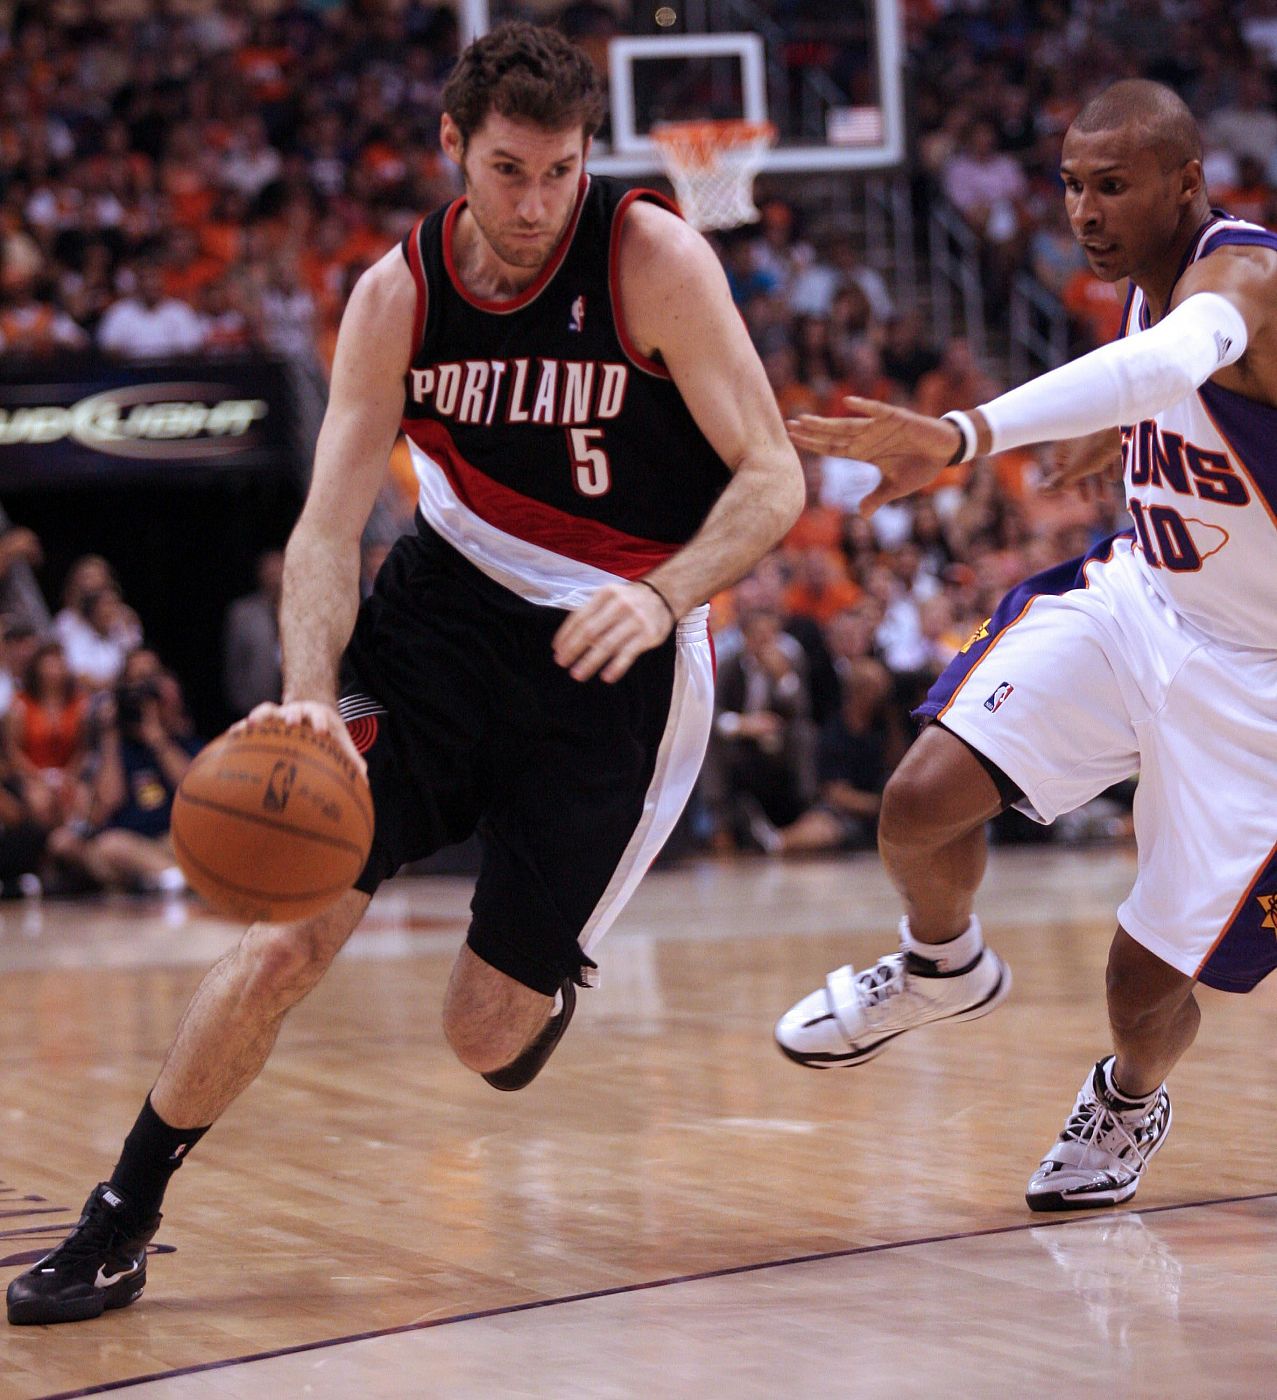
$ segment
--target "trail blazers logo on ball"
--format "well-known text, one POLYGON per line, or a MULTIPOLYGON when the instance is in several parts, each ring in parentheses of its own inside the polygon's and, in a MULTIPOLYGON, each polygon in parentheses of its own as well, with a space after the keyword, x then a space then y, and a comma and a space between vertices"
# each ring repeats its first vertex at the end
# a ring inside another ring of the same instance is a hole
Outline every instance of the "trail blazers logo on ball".
POLYGON ((1009 697, 1013 693, 1014 687, 1010 682, 1001 682, 993 693, 984 701, 984 707, 991 712, 996 712, 1009 697))

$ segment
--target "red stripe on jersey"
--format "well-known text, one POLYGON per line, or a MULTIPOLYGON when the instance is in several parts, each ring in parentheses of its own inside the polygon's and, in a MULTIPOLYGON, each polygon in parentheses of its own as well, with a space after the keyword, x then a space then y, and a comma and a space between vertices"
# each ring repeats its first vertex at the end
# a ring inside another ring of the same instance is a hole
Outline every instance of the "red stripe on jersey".
POLYGON ((409 365, 410 369, 421 347, 425 327, 427 287, 422 258, 421 245, 422 228, 425 221, 424 215, 414 227, 408 241, 408 264, 416 286, 416 298, 409 365))
POLYGON ((605 524, 571 514, 527 496, 493 480, 462 457, 445 426, 433 419, 404 420, 401 426, 406 436, 441 467, 459 501, 476 516, 506 533, 557 554, 628 579, 639 577, 676 553, 681 546, 632 536, 605 524))
POLYGON ((623 314, 619 272, 620 238, 625 216, 632 204, 640 199, 658 204, 681 218, 681 214, 676 204, 653 190, 635 189, 626 193, 619 202, 613 217, 609 253, 609 288, 614 324, 618 339, 627 357, 641 370, 656 377, 668 380, 672 377, 661 363, 643 354, 630 338, 623 314))
POLYGON ((467 290, 460 276, 454 259, 453 244, 456 220, 467 201, 465 196, 460 197, 447 210, 442 231, 442 252, 446 270, 455 291, 468 304, 480 310, 495 314, 507 314, 521 309, 533 301, 552 279, 563 262, 572 243, 579 222, 590 177, 582 175, 574 208, 563 235, 534 281, 518 295, 508 300, 493 301, 477 298, 467 290))

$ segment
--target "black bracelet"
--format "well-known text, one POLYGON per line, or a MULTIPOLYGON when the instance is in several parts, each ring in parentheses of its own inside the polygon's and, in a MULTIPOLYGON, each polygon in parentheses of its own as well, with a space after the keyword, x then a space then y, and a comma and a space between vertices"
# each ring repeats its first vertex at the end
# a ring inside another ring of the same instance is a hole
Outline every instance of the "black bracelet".
POLYGON ((672 625, 677 626, 678 619, 669 601, 659 588, 646 578, 637 578, 634 582, 646 587, 655 594, 662 603, 670 617, 672 625))
POLYGON ((941 415, 942 420, 951 422, 959 431, 961 441, 946 465, 951 467, 971 460, 976 456, 977 436, 975 425, 969 414, 961 411, 954 410, 941 415))

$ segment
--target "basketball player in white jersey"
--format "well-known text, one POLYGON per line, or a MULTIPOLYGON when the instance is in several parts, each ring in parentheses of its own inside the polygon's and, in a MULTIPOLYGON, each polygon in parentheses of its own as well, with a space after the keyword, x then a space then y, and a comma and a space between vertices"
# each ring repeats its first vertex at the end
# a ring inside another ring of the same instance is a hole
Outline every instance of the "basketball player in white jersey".
POLYGON ((1187 107, 1167 87, 1124 80, 1093 99, 1066 133, 1061 168, 1070 223, 1097 277, 1131 282, 1120 339, 965 414, 936 419, 853 398, 848 419, 800 418, 790 430, 800 448, 873 460, 883 472, 868 509, 924 486, 945 464, 1032 443, 1075 440, 1062 478, 1078 477, 1121 454, 1133 528, 1014 589, 933 688, 919 715, 932 719, 884 792, 880 853, 904 903, 900 949, 860 974, 842 967, 779 1020, 776 1037, 789 1058, 820 1069, 858 1064, 879 1053, 894 1036, 929 1021, 971 1019, 991 1011, 1009 991, 1009 970, 984 943, 972 906, 985 864, 984 823, 1010 803, 1046 823, 1138 770, 1135 818, 1139 869, 1111 947, 1106 988, 1114 1049, 1089 1072, 1061 1135, 1027 1185, 1033 1210, 1097 1208, 1129 1199, 1172 1122, 1165 1078, 1194 1039, 1200 1019, 1194 984, 1246 992, 1277 965, 1277 325, 1277 235, 1211 209, 1203 182, 1200 139, 1187 107))

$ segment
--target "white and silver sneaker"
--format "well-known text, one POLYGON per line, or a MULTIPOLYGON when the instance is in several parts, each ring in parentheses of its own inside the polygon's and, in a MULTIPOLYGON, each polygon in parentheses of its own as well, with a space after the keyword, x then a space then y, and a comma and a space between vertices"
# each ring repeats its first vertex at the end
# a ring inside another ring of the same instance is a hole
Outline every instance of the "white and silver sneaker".
POLYGON ((1058 1140, 1029 1181, 1026 1191, 1026 1203, 1035 1211, 1079 1210, 1116 1205, 1134 1196, 1147 1165, 1164 1142, 1172 1122, 1171 1100, 1164 1084, 1147 1100, 1130 1106, 1113 1095, 1106 1072, 1115 1058, 1111 1055, 1097 1063, 1084 1082, 1058 1140))
POLYGON ((958 942, 976 950, 963 965, 953 966, 953 956, 925 957, 920 949, 932 954, 951 945, 920 945, 911 936, 907 920, 901 920, 901 951, 883 957, 862 973, 847 965, 829 974, 825 986, 803 998, 779 1019, 774 1034, 781 1052, 794 1062, 818 1069, 848 1067, 865 1062, 879 1054, 891 1040, 906 1031, 935 1021, 976 1019, 989 1013, 1004 1000, 1011 987, 1011 970, 991 949, 984 947, 978 922, 975 918, 958 942))

